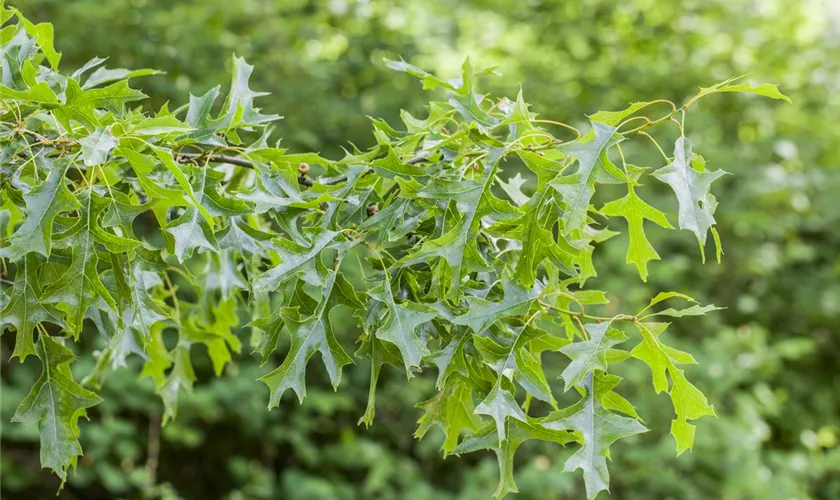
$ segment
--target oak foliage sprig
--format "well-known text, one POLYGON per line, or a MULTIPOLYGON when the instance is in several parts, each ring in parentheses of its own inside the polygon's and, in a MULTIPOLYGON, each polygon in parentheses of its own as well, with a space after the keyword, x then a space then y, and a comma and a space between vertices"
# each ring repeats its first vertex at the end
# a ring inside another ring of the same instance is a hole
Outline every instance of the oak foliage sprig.
POLYGON ((679 366, 696 362, 691 355, 668 346, 664 318, 704 314, 714 309, 676 292, 658 293, 644 310, 609 316, 591 314, 607 302, 605 294, 586 285, 596 272, 594 249, 617 233, 606 229, 609 218, 621 218, 629 233, 627 259, 646 281, 650 261, 661 258, 645 233, 645 221, 672 230, 668 216, 642 199, 646 183, 665 182, 677 196, 677 227, 693 232, 703 252, 711 232, 718 260, 722 254, 715 225, 712 184, 726 172, 709 169, 686 135, 685 114, 700 97, 721 92, 748 92, 786 100, 774 85, 753 86, 730 80, 705 89, 681 106, 666 100, 634 103, 624 110, 591 114, 581 130, 565 123, 539 118, 520 94, 513 100, 478 94, 475 80, 483 75, 465 61, 460 77, 446 81, 402 61, 388 61, 388 67, 415 76, 444 99, 430 102, 422 118, 403 111, 400 127, 372 119, 375 146, 363 151, 351 146, 341 160, 290 152, 272 143, 272 124, 282 117, 262 112, 248 83, 254 67, 234 56, 232 81, 225 97, 218 86, 174 109, 142 111, 143 93, 131 87, 130 80, 156 71, 108 69, 98 57, 70 75, 59 71, 51 24, 34 24, 0 2, 0 246, 0 332, 15 334, 12 358, 38 357, 43 371, 13 416, 16 421, 40 426, 42 464, 64 479, 81 454, 78 420, 102 400, 95 392, 111 371, 127 366, 129 356, 143 360, 139 376, 152 378, 164 404, 164 423, 177 416, 178 395, 196 382, 190 354, 201 343, 220 377, 234 356, 250 350, 270 369, 260 380, 269 388, 269 409, 291 389, 302 403, 306 395, 305 371, 315 353, 338 391, 344 367, 363 357, 371 360, 370 399, 360 423, 374 423, 377 378, 384 363, 403 369, 409 379, 424 369, 436 370, 436 395, 422 403, 417 438, 438 425, 445 435, 443 455, 491 450, 498 456, 501 478, 496 497, 515 491, 513 456, 523 442, 534 439, 576 447, 564 470, 581 470, 590 499, 610 485, 606 460, 612 443, 647 430, 631 402, 622 396, 610 365, 635 359, 649 366, 655 391, 669 393, 676 415, 670 426, 679 453, 692 448, 696 420, 715 411, 679 366), (549 356, 562 365, 563 390, 579 394, 578 402, 562 408, 541 364, 549 356), (361 334, 354 354, 341 340, 331 314, 337 307, 351 313, 361 334), (636 166, 624 152, 633 140, 660 151, 661 165, 636 166), (77 381, 70 369, 77 356, 96 357, 94 371, 77 381), (613 184, 626 194, 599 206, 592 205, 599 185, 613 184), (661 146, 654 135, 667 126, 679 133, 673 148, 661 146), (90 334, 107 339, 95 353, 74 344, 90 334), (688 302, 687 308, 660 308, 664 300, 688 302), (239 337, 250 331, 247 347, 239 337), (278 345, 289 345, 278 358, 278 345))

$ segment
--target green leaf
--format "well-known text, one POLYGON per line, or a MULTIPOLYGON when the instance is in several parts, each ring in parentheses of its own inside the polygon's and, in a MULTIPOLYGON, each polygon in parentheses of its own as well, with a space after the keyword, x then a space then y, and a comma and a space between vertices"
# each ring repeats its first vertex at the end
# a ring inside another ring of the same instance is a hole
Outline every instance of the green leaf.
POLYGON ((716 90, 716 92, 738 92, 755 94, 771 98, 784 100, 790 103, 791 102, 790 98, 781 93, 778 89, 778 85, 766 83, 759 84, 755 84, 743 83, 745 84, 731 85, 726 85, 716 90))
POLYGON ((687 295, 676 292, 661 292, 651 300, 648 305, 637 314, 643 319, 656 316, 665 316, 676 317, 704 315, 708 312, 723 309, 713 305, 702 306, 696 303, 697 301, 687 295), (687 308, 678 310, 670 308, 657 312, 647 314, 642 316, 643 313, 653 306, 661 302, 673 298, 679 298, 695 304, 687 308))
POLYGON ((94 306, 100 309, 116 311, 117 307, 114 299, 101 281, 98 269, 98 258, 92 228, 97 222, 92 216, 92 194, 84 192, 85 206, 74 225, 55 240, 57 246, 70 248, 72 252, 72 259, 66 271, 44 291, 42 301, 48 303, 57 303, 57 308, 65 312, 65 322, 69 333, 78 338, 88 308, 94 306))
POLYGON ((69 365, 74 359, 72 352, 50 336, 42 334, 35 348, 43 366, 41 375, 15 411, 12 421, 27 424, 38 424, 40 433, 41 459, 42 466, 51 468, 61 479, 62 483, 67 480, 67 468, 76 466, 78 456, 82 455, 82 449, 78 439, 79 432, 78 423, 79 418, 86 415, 86 409, 96 405, 102 401, 96 394, 83 388, 73 380, 69 365))
POLYGON ((454 91, 458 91, 458 86, 452 84, 444 81, 416 66, 410 64, 402 60, 396 61, 385 59, 385 63, 387 68, 397 71, 404 72, 421 79, 424 89, 432 89, 440 87, 454 91))
POLYGON ((704 96, 716 93, 733 92, 746 93, 750 93, 774 99, 784 100, 790 103, 790 99, 779 91, 777 85, 767 83, 757 84, 744 83, 738 84, 733 84, 733 82, 744 77, 735 77, 716 84, 710 87, 701 87, 699 93, 688 102, 691 103, 704 96))
POLYGON ((702 306, 698 304, 689 307, 685 309, 677 310, 670 308, 648 315, 645 317, 662 316, 678 317, 689 316, 695 316, 704 315, 709 312, 723 309, 712 304, 710 305, 702 306))
POLYGON ((691 142, 681 135, 676 141, 673 162, 653 173, 654 177, 670 186, 675 193, 679 206, 679 215, 678 219, 680 228, 692 231, 696 236, 701 245, 705 245, 708 230, 715 222, 713 215, 717 203, 709 192, 712 182, 723 176, 727 173, 719 169, 715 172, 707 171, 697 171, 690 164, 695 157, 691 142))
POLYGON ((280 115, 261 115, 259 108, 254 108, 254 98, 267 95, 269 93, 252 91, 248 86, 254 67, 246 63, 244 59, 233 56, 233 72, 230 92, 225 102, 224 108, 219 117, 221 127, 228 129, 244 125, 256 125, 281 119, 280 115))
POLYGON ((635 264, 643 281, 648 279, 647 263, 651 260, 659 260, 660 257, 648 240, 645 234, 643 225, 645 219, 655 223, 664 228, 672 228, 665 215, 660 211, 649 205, 636 195, 634 188, 629 186, 629 191, 626 196, 618 200, 608 203, 600 210, 602 214, 612 216, 621 216, 627 220, 629 232, 629 244, 626 262, 635 264))
POLYGON ((153 157, 125 148, 119 147, 114 150, 115 154, 126 159, 136 175, 137 181, 152 204, 159 223, 165 226, 167 210, 174 206, 183 207, 194 206, 193 202, 187 200, 184 191, 181 187, 174 188, 167 186, 158 180, 154 174, 154 170, 157 164, 153 157))
POLYGON ((26 32, 31 36, 37 39, 37 44, 49 62, 53 69, 57 69, 62 55, 56 51, 54 47, 54 30, 52 24, 48 23, 44 23, 34 24, 18 13, 18 17, 23 25, 26 32))
POLYGON ((5 99, 13 99, 27 102, 40 103, 43 105, 59 105, 59 98, 46 82, 39 82, 24 90, 18 90, 0 85, 0 95, 5 99))
POLYGON ((481 189, 468 189, 464 195, 463 183, 459 181, 450 181, 452 189, 441 189, 439 185, 430 191, 430 196, 437 200, 439 196, 448 197, 457 197, 457 207, 461 218, 439 237, 425 242, 420 248, 398 260, 394 265, 400 267, 421 263, 426 263, 435 258, 443 258, 451 267, 451 276, 448 295, 452 297, 460 293, 461 280, 465 272, 486 269, 486 263, 477 250, 476 243, 478 228, 481 218, 500 209, 507 212, 507 207, 502 206, 490 190, 503 150, 496 148, 488 148, 485 168, 481 178, 481 189), (441 190, 448 194, 441 195, 441 190))
POLYGON ((536 192, 543 192, 544 186, 550 181, 554 179, 566 168, 564 162, 560 161, 565 158, 565 154, 557 150, 550 150, 542 155, 537 152, 526 150, 518 150, 516 153, 524 163, 526 167, 536 174, 538 179, 536 192))
POLYGON ((601 405, 606 409, 619 411, 628 415, 639 421, 643 422, 633 406, 628 400, 613 390, 622 379, 620 377, 603 372, 598 370, 593 372, 595 375, 594 381, 595 387, 595 394, 599 397, 601 405))
POLYGON ((578 165, 577 171, 573 174, 561 176, 552 181, 551 185, 560 195, 565 205, 565 209, 562 219, 564 224, 563 233, 567 234, 573 231, 583 231, 587 223, 587 211, 597 182, 612 183, 624 181, 623 175, 615 170, 606 155, 606 151, 613 139, 615 128, 601 123, 592 122, 592 131, 580 140, 564 145, 562 151, 571 156, 575 157, 578 165))
POLYGON ((151 359, 146 350, 151 347, 139 333, 129 327, 128 312, 124 311, 122 319, 116 312, 98 310, 88 313, 88 317, 100 332, 105 332, 109 335, 106 347, 98 356, 96 367, 81 382, 83 386, 92 386, 96 388, 101 388, 109 370, 115 370, 121 367, 126 367, 128 355, 134 354, 147 362, 151 359))
POLYGON ((546 190, 534 195, 522 208, 523 214, 518 218, 497 224, 491 228, 492 234, 505 238, 521 246, 514 273, 521 286, 532 287, 536 280, 540 265, 547 260, 558 266, 562 271, 570 276, 577 276, 576 262, 580 257, 580 249, 573 246, 564 238, 555 238, 552 229, 557 220, 557 215, 550 203, 551 198, 546 190))
POLYGON ((190 344, 180 343, 169 353, 172 360, 172 368, 164 380, 162 385, 158 387, 158 391, 164 404, 164 412, 162 422, 163 426, 169 421, 176 418, 179 394, 182 390, 187 391, 191 391, 194 383, 197 379, 192 364, 190 357, 190 344))
POLYGON ((648 431, 645 427, 636 420, 618 415, 608 411, 601 402, 603 387, 593 383, 594 374, 590 373, 585 378, 581 386, 586 392, 584 398, 571 408, 550 414, 542 423, 544 427, 556 430, 573 430, 579 432, 583 439, 582 447, 564 463, 564 472, 570 472, 582 469, 588 499, 594 499, 600 491, 609 490, 609 473, 607 468, 606 459, 609 455, 609 446, 617 440, 648 431))
POLYGON ((536 287, 529 291, 508 279, 502 281, 504 293, 502 301, 492 301, 479 297, 470 296, 466 298, 469 308, 467 312, 452 319, 453 324, 467 326, 479 335, 493 325, 508 317, 520 317, 526 314, 532 305, 540 295, 541 289, 536 287))
POLYGON ((474 345, 484 361, 493 368, 499 379, 505 377, 512 381, 516 380, 530 395, 555 406, 556 404, 539 359, 540 350, 529 348, 531 341, 538 341, 545 342, 546 332, 533 328, 519 327, 505 331, 508 335, 492 337, 473 336, 474 345))
POLYGON ((186 118, 187 124, 196 129, 187 136, 200 143, 215 145, 223 145, 224 141, 214 135, 216 132, 223 128, 222 119, 212 119, 211 114, 212 108, 220 93, 220 86, 216 86, 201 96, 190 95, 186 118))
POLYGON ((458 443, 459 436, 466 430, 477 431, 480 423, 475 414, 475 408, 470 387, 461 381, 452 384, 432 398, 415 405, 425 411, 418 421, 418 428, 414 434, 417 439, 422 439, 432 426, 437 425, 444 431, 445 439, 442 448, 445 457, 455 449, 458 443))
POLYGON ((186 133, 194 130, 192 127, 182 122, 172 115, 165 115, 167 116, 148 117, 141 120, 126 127, 126 133, 135 136, 155 136, 186 133))
POLYGON ((214 226, 214 221, 209 213, 202 204, 204 195, 203 191, 206 184, 207 173, 207 169, 202 169, 200 174, 196 176, 197 189, 194 189, 187 176, 175 161, 171 152, 161 148, 153 148, 154 152, 177 181, 179 185, 191 202, 193 208, 197 210, 202 216, 211 230, 214 226))
POLYGON ((368 292, 371 297, 385 304, 387 312, 387 316, 376 331, 376 337, 397 347, 401 355, 407 375, 411 379, 413 367, 419 367, 422 359, 430 353, 425 341, 417 331, 419 326, 430 321, 438 315, 434 308, 414 302, 395 303, 390 281, 386 274, 382 286, 368 292))
POLYGON ((514 398, 513 394, 496 383, 486 397, 475 409, 475 413, 481 415, 488 415, 495 421, 499 444, 508 439, 505 432, 506 426, 506 419, 509 417, 523 422, 527 422, 527 417, 514 398))
POLYGON ((302 275, 305 282, 315 285, 319 285, 323 282, 323 278, 318 271, 316 265, 318 258, 325 249, 335 245, 338 233, 327 230, 320 230, 312 234, 311 246, 303 246, 291 241, 283 239, 276 240, 272 249, 280 258, 280 263, 254 278, 253 283, 255 291, 273 291, 284 282, 302 275))
POLYGON ((94 166, 104 164, 106 161, 110 152, 118 145, 119 140, 110 133, 109 129, 102 127, 97 129, 87 137, 79 140, 81 146, 82 156, 86 166, 94 166))
POLYGON ((575 435, 564 430, 556 430, 545 427, 533 419, 529 419, 525 422, 514 419, 508 419, 506 425, 505 435, 509 438, 500 443, 497 438, 498 432, 495 425, 489 425, 480 430, 475 434, 466 438, 453 450, 454 454, 468 453, 480 450, 491 450, 495 452, 498 460, 500 472, 500 481, 494 496, 498 500, 510 493, 518 492, 513 473, 514 459, 516 451, 523 442, 533 439, 564 445, 576 440, 575 435))
POLYGON ((200 205, 204 200, 204 188, 207 176, 207 169, 203 169, 198 176, 196 189, 197 197, 193 195, 196 204, 199 208, 187 207, 182 215, 167 225, 164 230, 174 237, 174 252, 179 261, 182 262, 191 255, 195 249, 204 249, 214 252, 220 252, 212 228, 212 220, 204 207, 200 205))
POLYGON ((65 91, 65 103, 54 110, 56 117, 64 124, 66 128, 70 128, 70 121, 76 121, 91 129, 102 126, 100 119, 96 114, 96 110, 103 109, 112 113, 121 113, 126 103, 142 99, 147 96, 141 92, 130 88, 126 79, 100 89, 83 90, 75 80, 71 78, 67 80, 67 87, 65 91))
POLYGON ((600 123, 613 127, 617 126, 621 122, 626 118, 634 114, 640 110, 648 106, 653 103, 647 102, 635 102, 623 110, 619 111, 600 111, 588 116, 589 120, 593 122, 600 123))
POLYGON ((291 336, 291 345, 282 365, 259 379, 268 386, 271 393, 269 405, 269 409, 278 405, 283 394, 288 389, 294 390, 301 404, 306 395, 305 376, 307 362, 316 351, 320 353, 334 389, 340 384, 342 367, 353 362, 334 337, 329 317, 330 310, 338 304, 360 306, 350 284, 333 271, 328 271, 323 290, 323 296, 319 305, 314 314, 308 317, 301 316, 298 308, 282 308, 272 320, 256 320, 253 325, 264 330, 273 337, 277 337, 283 324, 287 328, 291 336))
POLYGON ((160 71, 151 69, 139 69, 135 70, 123 69, 108 69, 104 67, 98 67, 87 79, 82 87, 83 90, 87 90, 109 82, 120 80, 126 80, 137 77, 164 74, 160 71))
POLYGON ((506 182, 500 179, 498 181, 499 186, 501 187, 515 205, 520 207, 529 201, 530 198, 522 192, 522 188, 528 181, 518 172, 506 182))
POLYGON ((65 182, 65 174, 71 163, 67 160, 57 160, 53 163, 46 163, 50 168, 48 177, 37 185, 24 195, 26 215, 21 226, 14 233, 8 241, 8 246, 2 248, 2 255, 14 261, 21 259, 27 252, 35 252, 45 257, 49 257, 51 253, 54 218, 61 213, 78 207, 79 203, 73 195, 67 188, 65 182))
POLYGON ((382 365, 386 363, 396 367, 402 366, 403 362, 399 350, 392 343, 379 340, 371 330, 375 325, 382 310, 385 306, 383 302, 375 301, 368 309, 363 323, 364 333, 360 340, 361 346, 355 354, 358 358, 365 356, 370 358, 371 372, 368 400, 365 412, 358 422, 360 426, 363 422, 368 428, 373 423, 375 415, 376 388, 382 365))
POLYGON ((670 292, 661 292, 656 295, 649 303, 639 314, 640 314, 654 305, 666 300, 673 298, 681 298, 690 302, 696 303, 696 300, 689 296, 678 292, 668 291, 670 292))
POLYGON ((129 314, 131 327, 142 334, 144 338, 148 339, 155 324, 170 317, 160 304, 149 294, 149 290, 161 284, 158 274, 147 269, 149 265, 142 259, 135 256, 131 261, 131 272, 128 281, 130 303, 129 314))
POLYGON ((41 300, 41 285, 38 276, 38 258, 33 252, 25 256, 18 264, 13 287, 8 302, 0 312, 0 333, 10 327, 16 330, 16 338, 12 358, 18 357, 22 363, 29 354, 36 354, 33 333, 38 323, 46 321, 63 327, 60 313, 48 303, 41 300))
POLYGON ((662 323, 635 323, 642 336, 642 342, 631 351, 632 356, 643 361, 649 366, 653 376, 653 384, 656 392, 669 391, 677 416, 672 423, 672 433, 676 441, 678 454, 692 448, 695 426, 689 423, 689 420, 695 420, 707 415, 715 416, 713 407, 709 405, 704 395, 686 379, 684 372, 676 366, 682 363, 693 363, 694 359, 688 354, 669 347, 662 344, 658 337, 669 325, 662 323), (672 382, 669 389, 668 375, 672 382))
POLYGON ((246 223, 244 219, 235 216, 229 218, 229 224, 214 235, 220 249, 234 250, 239 252, 241 256, 258 255, 263 255, 274 246, 272 242, 273 234, 261 230, 253 227, 246 223))
POLYGON ((561 375, 565 382, 565 390, 567 391, 573 386, 579 386, 589 373, 597 369, 607 372, 607 364, 606 355, 608 349, 629 339, 627 335, 611 326, 611 322, 589 323, 584 326, 589 336, 589 340, 571 343, 562 347, 558 350, 572 359, 571 363, 565 368, 561 375))

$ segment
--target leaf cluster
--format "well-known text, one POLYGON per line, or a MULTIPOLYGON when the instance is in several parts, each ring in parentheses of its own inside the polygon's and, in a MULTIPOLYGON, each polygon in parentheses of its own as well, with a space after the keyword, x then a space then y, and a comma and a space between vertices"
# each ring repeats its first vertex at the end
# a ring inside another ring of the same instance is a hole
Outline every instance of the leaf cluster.
POLYGON ((409 379, 428 367, 437 370, 436 395, 422 403, 417 438, 436 425, 445 432, 444 455, 491 449, 499 459, 501 478, 496 497, 515 491, 513 456, 521 443, 533 439, 579 447, 564 469, 581 470, 590 499, 610 485, 606 463, 612 443, 647 430, 630 401, 621 396, 610 365, 633 359, 649 365, 655 391, 669 393, 676 413, 671 428, 679 453, 692 448, 695 420, 715 412, 699 389, 688 381, 680 365, 694 363, 693 356, 664 344, 661 318, 706 314, 715 306, 660 309, 660 301, 694 299, 675 292, 659 293, 642 312, 597 316, 591 310, 608 304, 605 293, 586 285, 596 274, 595 248, 618 233, 607 228, 611 218, 624 218, 630 235, 626 258, 646 281, 649 261, 661 258, 645 234, 645 220, 672 230, 668 217, 641 197, 645 182, 664 182, 676 195, 678 228, 693 232, 702 250, 711 231, 719 261, 722 252, 713 217, 717 204, 710 186, 726 172, 708 169, 685 135, 685 114, 698 98, 721 92, 748 92, 786 100, 773 85, 748 86, 730 80, 706 89, 680 107, 665 100, 635 103, 624 110, 592 114, 586 131, 536 115, 520 93, 514 100, 478 94, 475 81, 487 74, 465 62, 459 77, 446 81, 403 61, 388 61, 389 68, 411 74, 444 99, 431 101, 422 118, 403 111, 399 127, 371 119, 376 145, 364 151, 350 145, 341 159, 288 151, 272 140, 272 125, 282 117, 262 113, 248 82, 254 67, 234 56, 232 81, 225 97, 218 86, 178 107, 147 112, 138 105, 147 96, 131 87, 130 80, 156 71, 108 69, 98 57, 69 75, 60 72, 50 24, 34 25, 0 2, 2 69, 0 76, 0 264, 3 272, 0 329, 15 333, 14 358, 38 357, 43 372, 14 415, 15 421, 40 425, 42 463, 63 478, 81 454, 78 419, 101 400, 94 392, 111 371, 125 366, 130 355, 143 360, 140 376, 152 378, 164 405, 164 422, 176 417, 179 394, 197 381, 190 356, 202 344, 218 376, 243 348, 238 332, 250 330, 249 346, 271 370, 259 379, 269 388, 269 409, 290 389, 303 402, 307 366, 316 352, 336 390, 344 367, 363 357, 371 360, 370 399, 360 423, 374 423, 377 379, 384 363, 402 369, 409 379), (73 343, 95 332, 107 339, 104 350, 79 354, 96 357, 96 368, 79 383, 72 377, 73 343), (621 143, 644 140, 663 153, 663 165, 651 172, 627 161, 621 143), (577 402, 562 408, 542 367, 543 355, 569 360, 560 377, 577 402), (350 310, 361 333, 353 356, 337 339, 331 313, 338 307, 350 310), (680 131, 670 157, 652 134, 666 125, 680 131), (596 190, 609 183, 627 194, 597 207, 596 190), (362 280, 349 279, 348 265, 362 269, 362 280), (288 343, 276 367, 273 353, 288 343))

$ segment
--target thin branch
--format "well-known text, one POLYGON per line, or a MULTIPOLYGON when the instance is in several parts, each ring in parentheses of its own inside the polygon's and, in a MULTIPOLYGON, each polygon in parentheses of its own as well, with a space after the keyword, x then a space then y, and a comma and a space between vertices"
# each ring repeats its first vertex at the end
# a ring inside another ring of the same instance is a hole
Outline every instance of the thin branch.
MULTIPOLYGON (((249 159, 234 156, 201 152, 197 153, 178 152, 175 157, 178 161, 196 164, 200 159, 206 162, 223 163, 254 169, 256 162, 249 159)), ((23 134, 29 135, 36 139, 39 144, 48 145, 56 145, 60 147, 71 147, 77 144, 71 140, 62 138, 52 139, 47 138, 37 133, 21 127, 15 129, 23 134)), ((311 186, 316 183, 327 186, 335 185, 347 181, 347 176, 345 175, 320 180, 316 180, 306 175, 299 175, 298 182, 302 185, 307 186, 311 186)), ((426 153, 421 153, 404 162, 409 165, 415 165, 429 160, 426 153)), ((373 172, 372 168, 365 171, 362 175, 368 175, 373 172)))
POLYGON ((248 159, 231 156, 200 153, 178 153, 177 158, 193 163, 201 159, 216 163, 225 163, 254 169, 254 163, 248 159))
MULTIPOLYGON (((226 155, 209 154, 201 153, 178 153, 177 158, 187 162, 194 163, 201 159, 211 162, 218 163, 224 163, 255 169, 255 162, 248 159, 226 155)), ((299 183, 306 186, 311 186, 315 183, 328 186, 334 185, 347 181, 347 175, 342 175, 332 178, 328 178, 320 180, 315 180, 305 175, 301 175, 297 178, 299 183)), ((418 155, 404 162, 409 165, 414 165, 429 160, 425 155, 418 155)), ((367 175, 373 172, 372 168, 365 171, 362 175, 367 175)))

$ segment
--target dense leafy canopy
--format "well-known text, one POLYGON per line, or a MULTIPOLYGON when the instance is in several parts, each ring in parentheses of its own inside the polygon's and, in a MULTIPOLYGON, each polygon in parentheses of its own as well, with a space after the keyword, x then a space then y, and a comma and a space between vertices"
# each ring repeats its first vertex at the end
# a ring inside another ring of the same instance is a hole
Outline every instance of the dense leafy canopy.
POLYGON ((591 114, 587 131, 536 116, 520 93, 515 100, 479 94, 475 83, 481 76, 466 60, 459 77, 447 81, 400 60, 387 66, 411 74, 446 98, 430 102, 423 117, 402 113, 403 130, 373 118, 374 147, 362 150, 351 146, 342 159, 332 161, 314 153, 292 153, 272 143, 272 124, 281 117, 262 113, 248 84, 254 67, 234 56, 231 87, 221 103, 219 86, 175 109, 166 105, 151 114, 136 106, 146 96, 129 86, 129 79, 155 72, 106 69, 98 58, 71 75, 60 74, 49 24, 32 25, 18 11, 2 7, 0 98, 2 246, 4 293, 0 295, 0 327, 16 334, 14 358, 38 357, 43 371, 13 419, 40 425, 42 463, 63 478, 80 454, 78 419, 101 399, 73 379, 71 343, 94 329, 109 340, 84 384, 92 388, 131 355, 143 359, 142 375, 153 379, 166 408, 164 420, 176 417, 179 394, 196 381, 190 353, 203 343, 217 375, 243 347, 232 329, 246 322, 252 331, 251 346, 266 364, 284 335, 292 340, 281 364, 261 379, 270 390, 269 407, 278 405, 288 388, 303 402, 307 365, 317 351, 335 389, 352 358, 333 333, 332 311, 349 308, 363 331, 356 357, 371 359, 370 399, 363 423, 374 422, 377 378, 383 363, 403 368, 408 378, 430 365, 438 370, 437 396, 423 403, 418 438, 436 424, 446 433, 445 455, 493 449, 501 468, 497 497, 516 491, 512 459, 521 442, 533 439, 580 447, 566 462, 565 471, 582 469, 588 498, 609 487, 609 445, 646 430, 631 403, 616 391, 621 379, 610 372, 610 365, 635 358, 650 366, 655 391, 670 394, 676 415, 670 427, 679 453, 692 448, 696 420, 715 411, 677 365, 695 362, 691 355, 668 346, 661 337, 668 325, 650 318, 706 314, 714 306, 661 309, 660 301, 694 301, 676 292, 659 293, 643 311, 602 316, 589 313, 604 302, 604 293, 586 286, 596 274, 596 247, 615 234, 604 227, 612 216, 623 218, 629 227, 627 258, 646 281, 649 262, 660 257, 644 233, 644 219, 671 229, 667 216, 642 198, 646 184, 660 181, 672 187, 679 205, 678 226, 694 233, 703 251, 711 231, 718 259, 722 254, 713 216, 717 203, 709 188, 725 172, 708 170, 687 137, 685 114, 698 98, 720 92, 747 92, 786 100, 774 85, 753 86, 732 80, 702 90, 680 107, 666 100, 633 104, 625 110, 591 114), (621 144, 639 140, 663 152, 653 134, 666 126, 679 130, 673 154, 655 171, 629 163, 621 144), (562 409, 548 383, 540 360, 552 355, 569 359, 561 378, 581 399, 562 409), (597 188, 605 183, 623 186, 627 194, 598 208, 591 203, 597 188), (357 262, 365 276, 356 284, 343 276, 348 262, 357 262), (523 194, 520 165, 534 174, 536 191, 523 194), (155 232, 137 237, 133 227, 139 219, 158 225, 155 232))

